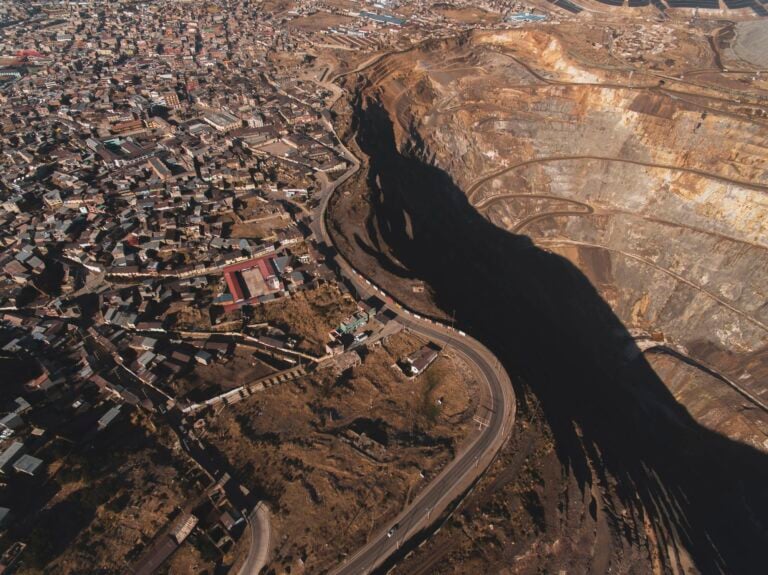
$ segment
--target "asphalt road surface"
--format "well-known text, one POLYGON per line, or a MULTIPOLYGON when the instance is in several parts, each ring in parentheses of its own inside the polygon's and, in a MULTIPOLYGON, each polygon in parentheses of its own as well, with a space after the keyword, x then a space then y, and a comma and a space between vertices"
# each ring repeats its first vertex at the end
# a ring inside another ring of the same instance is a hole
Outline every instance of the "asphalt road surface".
POLYGON ((487 425, 421 493, 400 515, 374 535, 366 545, 349 558, 334 573, 348 575, 359 575, 368 573, 385 561, 415 534, 435 521, 448 506, 468 488, 487 468, 503 445, 511 430, 515 411, 514 395, 509 378, 493 356, 478 342, 468 337, 451 334, 449 330, 401 315, 397 320, 414 332, 451 348, 477 369, 483 383, 489 390, 490 410, 487 425))
MULTIPOLYGON (((448 507, 480 477, 490 465, 511 432, 515 414, 515 397, 509 377, 492 353, 479 342, 460 332, 414 315, 397 304, 388 304, 397 315, 396 321, 412 331, 430 340, 451 348, 474 368, 481 384, 486 388, 490 410, 487 422, 446 468, 391 522, 381 527, 364 546, 349 557, 333 573, 340 575, 362 575, 369 573, 388 559, 415 534, 434 523, 448 507)), ((314 212, 311 227, 317 239, 333 247, 332 239, 327 231, 325 220, 328 202, 334 190, 352 176, 359 168, 359 162, 351 152, 342 145, 345 157, 355 160, 352 167, 342 176, 324 188, 320 202, 314 212)), ((339 253, 335 259, 343 274, 356 288, 361 295, 387 296, 359 274, 339 253)))
POLYGON ((238 575, 258 575, 267 563, 271 544, 271 536, 269 510, 266 505, 261 502, 256 506, 248 517, 248 521, 250 533, 250 544, 248 554, 246 560, 239 570, 238 575))

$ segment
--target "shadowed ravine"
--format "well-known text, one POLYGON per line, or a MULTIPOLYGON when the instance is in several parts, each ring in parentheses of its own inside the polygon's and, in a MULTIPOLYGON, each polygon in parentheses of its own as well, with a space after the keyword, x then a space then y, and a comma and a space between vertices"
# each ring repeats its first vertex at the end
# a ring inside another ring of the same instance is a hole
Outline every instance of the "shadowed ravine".
MULTIPOLYGON (((768 566, 768 456, 701 427, 674 398, 634 344, 633 339, 585 276, 566 259, 538 248, 524 235, 515 235, 498 228, 479 215, 445 172, 419 160, 427 155, 415 133, 411 135, 409 150, 398 151, 388 113, 375 101, 356 102, 357 143, 370 160, 368 179, 372 213, 365 230, 357 230, 360 242, 374 247, 380 239, 408 272, 382 254, 375 255, 391 274, 404 273, 423 279, 434 290, 436 302, 443 310, 455 311, 456 323, 486 344, 501 358, 517 386, 529 387, 539 401, 565 473, 575 477, 583 491, 597 484, 607 493, 602 502, 610 532, 608 553, 613 566, 629 547, 640 561, 631 571, 651 572, 651 549, 656 548, 663 572, 684 571, 686 560, 669 549, 684 547, 698 570, 705 573, 758 573, 768 566)), ((339 242, 342 247, 355 239, 350 234, 339 242)), ((333 225, 335 235, 344 234, 342 225, 333 225)))

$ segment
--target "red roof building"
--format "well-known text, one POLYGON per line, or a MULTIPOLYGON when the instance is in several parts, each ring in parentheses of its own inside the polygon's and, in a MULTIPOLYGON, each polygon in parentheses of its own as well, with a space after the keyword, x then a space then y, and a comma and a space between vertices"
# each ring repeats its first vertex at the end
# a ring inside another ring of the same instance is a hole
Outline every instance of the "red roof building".
POLYGON ((267 257, 251 259, 228 266, 223 269, 225 279, 231 294, 235 303, 244 301, 247 297, 251 297, 251 294, 246 294, 242 272, 257 268, 265 280, 274 275, 273 268, 271 263, 274 258, 272 255, 267 257))

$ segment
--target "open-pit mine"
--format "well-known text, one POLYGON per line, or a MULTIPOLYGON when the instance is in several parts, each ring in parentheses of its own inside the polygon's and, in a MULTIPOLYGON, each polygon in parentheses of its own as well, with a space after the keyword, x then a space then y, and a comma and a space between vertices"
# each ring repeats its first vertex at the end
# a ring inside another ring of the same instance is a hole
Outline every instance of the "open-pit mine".
POLYGON ((713 22, 699 29, 645 24, 611 32, 610 51, 606 54, 603 32, 574 26, 477 32, 428 41, 413 49, 389 54, 343 79, 352 98, 337 113, 348 120, 346 137, 365 168, 330 201, 329 225, 340 252, 387 291, 422 314, 451 321, 490 347, 503 362, 517 388, 518 420, 511 442, 448 523, 427 545, 396 565, 401 573, 759 573, 768 569, 768 96, 768 73, 734 40, 733 25, 713 22), (659 33, 659 46, 640 59, 625 57, 621 44, 659 33))

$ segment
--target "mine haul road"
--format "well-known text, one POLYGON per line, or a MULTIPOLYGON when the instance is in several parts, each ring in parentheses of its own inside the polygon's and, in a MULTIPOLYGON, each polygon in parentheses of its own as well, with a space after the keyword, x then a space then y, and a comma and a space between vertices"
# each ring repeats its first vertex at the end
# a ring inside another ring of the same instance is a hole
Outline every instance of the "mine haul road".
POLYGON ((516 406, 514 391, 509 376, 494 355, 478 341, 455 329, 421 317, 400 306, 351 266, 334 244, 326 226, 327 207, 333 192, 360 169, 360 161, 341 143, 343 154, 354 163, 341 177, 325 186, 321 193, 321 200, 314 211, 311 226, 315 237, 336 249, 335 259, 343 276, 351 282, 361 295, 375 295, 388 301, 388 306, 397 316, 394 320, 413 332, 453 350, 473 368, 480 383, 486 390, 489 413, 487 421, 480 425, 480 430, 460 450, 456 457, 390 522, 380 527, 363 547, 352 554, 331 573, 339 575, 362 575, 370 573, 390 558, 414 536, 435 524, 454 502, 466 492, 488 468, 505 443, 513 428, 516 406))

